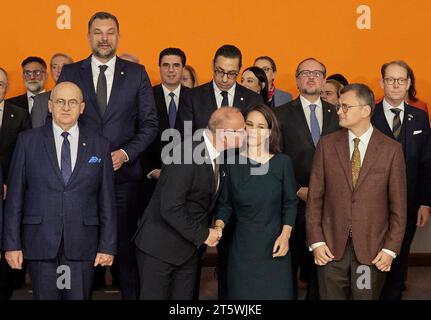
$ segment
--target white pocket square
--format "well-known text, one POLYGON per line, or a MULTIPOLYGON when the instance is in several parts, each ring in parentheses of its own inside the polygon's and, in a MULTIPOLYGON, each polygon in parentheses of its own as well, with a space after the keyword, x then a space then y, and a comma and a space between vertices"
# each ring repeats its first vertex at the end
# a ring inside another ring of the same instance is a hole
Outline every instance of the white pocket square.
POLYGON ((422 130, 417 130, 413 132, 413 135, 416 135, 422 133, 422 130))

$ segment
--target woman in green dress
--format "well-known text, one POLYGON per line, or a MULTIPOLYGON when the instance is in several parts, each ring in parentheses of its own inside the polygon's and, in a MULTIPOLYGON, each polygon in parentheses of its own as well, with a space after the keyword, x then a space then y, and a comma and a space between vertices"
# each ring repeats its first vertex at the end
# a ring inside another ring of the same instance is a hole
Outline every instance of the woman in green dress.
POLYGON ((293 288, 291 264, 291 257, 289 251, 289 239, 295 222, 297 205, 296 186, 292 164, 288 156, 283 154, 279 153, 279 128, 275 117, 271 109, 264 105, 258 105, 248 110, 245 116, 246 124, 247 142, 241 150, 234 164, 227 164, 226 169, 226 179, 216 207, 216 215, 215 228, 223 229, 233 218, 235 222, 233 233, 229 238, 227 256, 227 297, 234 300, 245 299, 293 299, 293 288))

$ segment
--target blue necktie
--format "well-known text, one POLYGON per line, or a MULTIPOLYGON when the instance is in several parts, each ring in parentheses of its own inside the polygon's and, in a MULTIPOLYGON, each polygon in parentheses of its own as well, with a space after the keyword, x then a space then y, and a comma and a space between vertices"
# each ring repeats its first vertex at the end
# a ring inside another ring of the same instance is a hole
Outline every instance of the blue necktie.
POLYGON ((70 144, 68 140, 68 136, 69 134, 68 132, 64 132, 60 135, 64 138, 61 149, 61 171, 63 179, 65 184, 67 184, 70 178, 72 172, 71 159, 70 144))
POLYGON ((309 105, 310 111, 310 121, 311 133, 314 144, 316 146, 320 138, 320 129, 318 121, 316 115, 315 110, 317 106, 316 104, 311 104, 309 105))
POLYGON ((173 128, 174 128, 176 119, 176 115, 177 111, 175 101, 174 99, 175 95, 172 91, 169 95, 171 98, 169 105, 169 109, 168 114, 170 127, 173 128))

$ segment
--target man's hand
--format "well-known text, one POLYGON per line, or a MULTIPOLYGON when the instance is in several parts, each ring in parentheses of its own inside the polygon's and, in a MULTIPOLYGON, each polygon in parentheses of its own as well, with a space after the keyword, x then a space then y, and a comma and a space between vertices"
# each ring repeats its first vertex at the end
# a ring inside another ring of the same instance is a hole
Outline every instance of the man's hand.
POLYGON ((113 165, 114 171, 116 171, 121 168, 121 167, 125 161, 126 161, 127 157, 124 151, 120 150, 116 150, 116 151, 111 152, 111 154, 113 165))
POLYGON ((94 264, 94 266, 100 265, 103 266, 111 266, 113 262, 114 258, 114 256, 112 255, 101 253, 97 253, 94 264))
POLYGON ((305 202, 307 201, 308 193, 308 187, 301 187, 297 192, 297 196, 302 200, 305 202))
POLYGON ((23 258, 23 254, 21 250, 17 250, 15 251, 5 251, 5 257, 9 265, 12 269, 17 269, 21 270, 22 268, 23 258))
POLYGON ((3 186, 3 200, 5 200, 7 195, 7 186, 5 183, 3 186))
POLYGON ((427 223, 428 222, 431 209, 431 208, 424 206, 420 206, 417 216, 417 227, 424 227, 427 223))
POLYGON ((204 243, 210 247, 215 247, 218 243, 222 236, 222 232, 220 228, 215 229, 211 228, 209 228, 209 233, 208 237, 204 243))
POLYGON ((385 272, 389 272, 390 270, 393 259, 393 257, 385 252, 384 251, 380 251, 376 257, 372 262, 379 270, 385 272))
POLYGON ((273 247, 273 252, 272 257, 274 258, 278 257, 282 257, 286 255, 288 253, 289 249, 289 237, 283 234, 281 234, 276 240, 273 247))
POLYGON ((158 180, 160 176, 161 170, 162 169, 155 169, 151 174, 151 178, 156 179, 158 180))
POLYGON ((313 250, 315 264, 322 266, 326 265, 329 262, 333 261, 334 257, 334 256, 329 249, 329 247, 325 244, 323 244, 313 250))

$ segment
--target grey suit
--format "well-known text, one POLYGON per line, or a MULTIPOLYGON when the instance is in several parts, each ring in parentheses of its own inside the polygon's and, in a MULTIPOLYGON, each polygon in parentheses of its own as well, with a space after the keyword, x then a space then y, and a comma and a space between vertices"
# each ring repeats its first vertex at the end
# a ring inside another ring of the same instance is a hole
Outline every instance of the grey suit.
POLYGON ((37 95, 35 96, 34 101, 33 107, 31 113, 31 117, 32 127, 35 128, 40 127, 45 125, 46 119, 48 115, 51 115, 48 111, 48 102, 50 98, 51 91, 49 91, 37 95))
POLYGON ((275 89, 273 98, 271 102, 271 104, 273 107, 277 107, 287 103, 291 101, 292 99, 292 97, 290 93, 277 89, 275 89))

